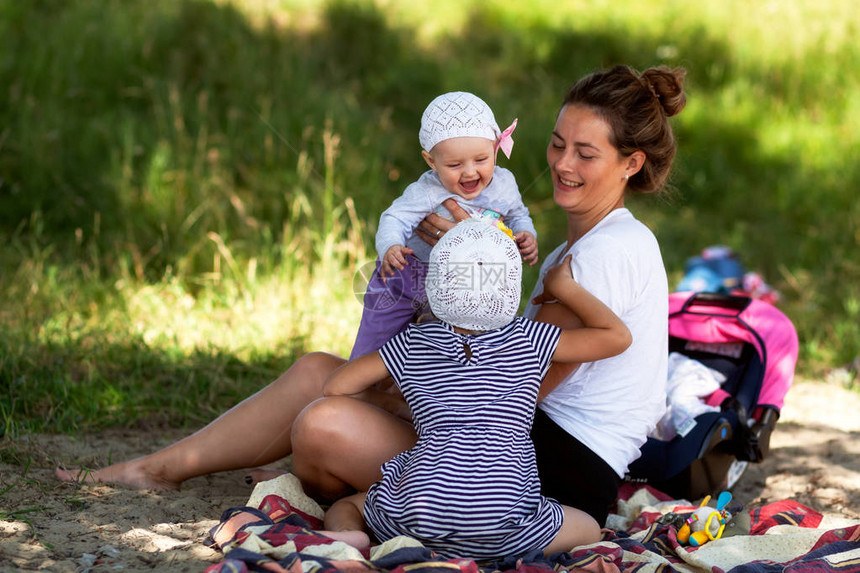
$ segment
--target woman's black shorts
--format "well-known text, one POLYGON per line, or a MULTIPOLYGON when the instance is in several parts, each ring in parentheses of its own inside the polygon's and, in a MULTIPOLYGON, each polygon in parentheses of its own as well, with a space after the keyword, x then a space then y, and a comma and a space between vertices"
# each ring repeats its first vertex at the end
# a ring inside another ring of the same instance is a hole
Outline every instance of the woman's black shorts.
POLYGON ((538 408, 531 434, 535 446, 539 476, 543 495, 554 498, 561 503, 582 510, 594 517, 601 527, 605 526, 606 518, 615 505, 621 480, 612 468, 601 458, 590 449, 551 420, 548 415, 538 408))

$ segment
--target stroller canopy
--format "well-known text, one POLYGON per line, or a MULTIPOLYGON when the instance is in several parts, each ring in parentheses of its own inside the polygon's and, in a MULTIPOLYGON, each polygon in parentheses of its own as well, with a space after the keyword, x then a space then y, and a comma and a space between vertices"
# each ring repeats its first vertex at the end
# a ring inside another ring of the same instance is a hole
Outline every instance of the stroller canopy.
MULTIPOLYGON (((710 306, 700 300, 695 307, 695 312, 687 312, 680 318, 694 292, 676 292, 669 295, 669 335, 715 345, 739 342, 747 342, 753 345, 764 367, 764 374, 758 401, 759 406, 770 405, 781 411, 785 396, 792 382, 798 354, 798 338, 792 322, 779 310, 771 304, 753 298, 741 309, 733 309, 718 305, 710 306)), ((719 392, 707 402, 718 406, 724 396, 719 392)))

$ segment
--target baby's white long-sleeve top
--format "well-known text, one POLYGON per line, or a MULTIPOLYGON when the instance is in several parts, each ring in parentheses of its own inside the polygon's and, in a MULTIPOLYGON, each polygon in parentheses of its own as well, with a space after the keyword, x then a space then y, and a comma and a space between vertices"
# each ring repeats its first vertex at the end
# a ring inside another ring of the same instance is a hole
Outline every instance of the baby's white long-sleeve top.
POLYGON ((537 237, 537 233, 530 217, 528 209, 522 201, 514 175, 507 169, 495 166, 492 182, 475 199, 467 200, 445 189, 436 173, 430 169, 422 174, 418 180, 410 184, 398 198, 381 215, 375 242, 377 251, 381 259, 392 245, 404 245, 413 250, 416 257, 426 262, 432 247, 415 235, 414 230, 420 222, 429 214, 434 212, 449 219, 451 214, 440 204, 446 199, 453 198, 467 211, 473 212, 484 208, 500 213, 504 218, 505 224, 514 232, 527 231, 537 237))

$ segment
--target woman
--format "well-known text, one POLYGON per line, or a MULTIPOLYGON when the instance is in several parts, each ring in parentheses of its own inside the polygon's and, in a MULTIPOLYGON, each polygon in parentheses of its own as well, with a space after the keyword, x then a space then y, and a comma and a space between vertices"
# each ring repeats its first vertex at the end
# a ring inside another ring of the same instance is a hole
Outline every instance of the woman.
MULTIPOLYGON (((624 208, 624 194, 658 192, 668 177, 676 145, 667 119, 684 108, 683 71, 652 67, 640 74, 627 67, 621 66, 588 75, 573 86, 561 107, 547 152, 556 203, 568 214, 568 239, 545 260, 540 276, 571 252, 573 277, 624 319, 633 336, 633 345, 618 357, 572 367, 554 365, 546 379, 533 432, 544 494, 583 510, 603 525, 624 472, 664 410, 668 290, 659 248, 652 234, 624 208)), ((347 397, 320 398, 326 377, 345 361, 332 355, 314 352, 303 357, 275 381, 190 436, 155 453, 92 472, 57 470, 59 479, 117 483, 138 488, 178 488, 183 480, 211 472, 265 465, 293 452, 294 469, 308 492, 322 499, 335 499, 353 490, 364 490, 380 477, 380 464, 414 445, 417 436, 399 397, 377 390, 368 391, 362 401, 347 397)), ((527 316, 569 328, 577 325, 577 318, 538 294, 527 310, 527 316)), ((421 225, 430 242, 453 225, 432 215, 421 225)), ((534 293, 543 289, 539 280, 534 293)))
MULTIPOLYGON (((682 88, 685 71, 654 67, 640 75, 623 65, 584 77, 571 89, 559 113, 546 154, 553 180, 554 200, 567 214, 567 239, 544 262, 535 293, 541 293, 545 273, 570 253, 572 276, 619 315, 633 334, 633 345, 617 357, 571 367, 554 364, 541 389, 542 398, 532 431, 544 495, 587 512, 603 525, 616 497, 621 479, 664 410, 667 351, 668 286, 659 247, 652 233, 623 206, 626 193, 651 193, 663 188, 677 147, 667 118, 678 113, 686 103, 682 88)), ((379 475, 378 462, 388 460, 416 439, 412 427, 367 403, 337 396, 314 402, 299 415, 293 430, 294 471, 311 490, 337 495, 353 488, 364 491, 379 475)), ((568 328, 578 323, 575 316, 538 294, 526 311, 526 316, 568 328)), ((451 228, 449 222, 434 220, 439 229, 451 228)), ((431 226, 424 226, 431 236, 437 233, 431 226)))

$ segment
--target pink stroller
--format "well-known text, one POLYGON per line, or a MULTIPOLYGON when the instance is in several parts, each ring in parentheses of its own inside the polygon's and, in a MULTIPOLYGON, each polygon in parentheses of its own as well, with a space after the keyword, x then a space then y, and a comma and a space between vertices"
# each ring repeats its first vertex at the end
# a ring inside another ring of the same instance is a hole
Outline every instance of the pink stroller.
POLYGON ((705 398, 706 403, 720 410, 698 414, 691 428, 667 441, 651 438, 641 448, 642 456, 630 465, 627 480, 636 483, 645 483, 676 498, 692 500, 733 487, 750 462, 759 462, 768 454, 770 437, 780 413, 786 393, 792 382, 798 353, 798 341, 795 327, 784 314, 771 304, 744 296, 708 293, 675 292, 669 296, 669 352, 678 352, 726 376, 720 388, 705 398))

